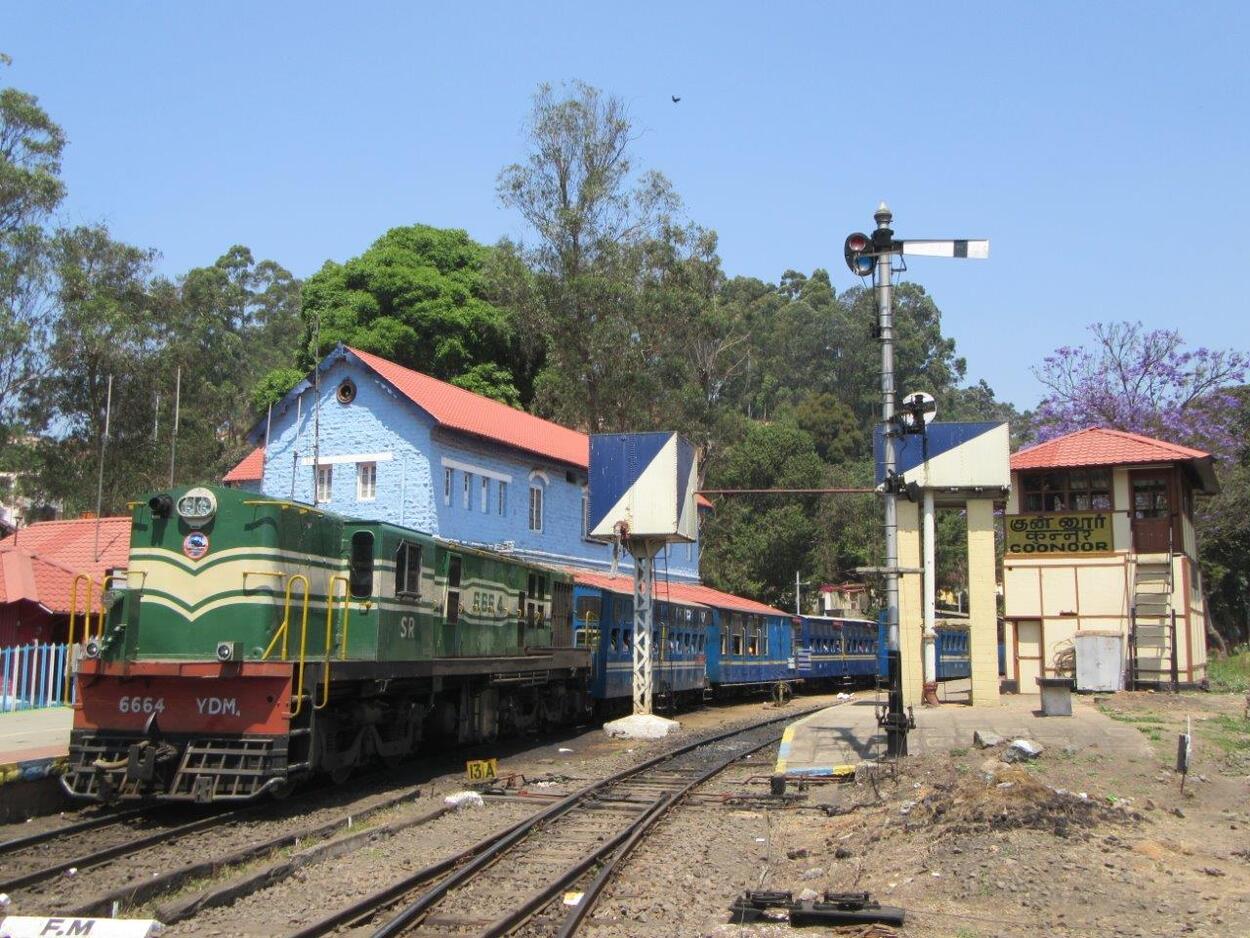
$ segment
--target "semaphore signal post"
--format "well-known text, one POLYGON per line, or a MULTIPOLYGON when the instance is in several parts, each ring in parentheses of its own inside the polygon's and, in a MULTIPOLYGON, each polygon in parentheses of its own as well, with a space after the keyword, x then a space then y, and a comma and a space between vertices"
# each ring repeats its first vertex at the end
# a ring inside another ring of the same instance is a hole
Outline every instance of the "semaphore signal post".
POLYGON ((907 733, 914 723, 903 705, 899 626, 899 565, 897 500, 902 482, 897 473, 897 437, 901 433, 924 428, 923 414, 915 414, 910 422, 897 420, 894 357, 894 331, 892 295, 893 256, 901 255, 976 258, 988 258, 989 240, 970 239, 900 241, 894 239, 891 210, 883 200, 874 214, 876 227, 871 236, 856 231, 846 238, 844 248, 846 262, 852 273, 862 277, 873 276, 878 313, 878 333, 882 354, 882 431, 884 439, 884 481, 881 487, 884 504, 885 563, 883 570, 885 584, 889 695, 885 711, 878 720, 886 732, 888 756, 898 756, 907 754, 907 733))

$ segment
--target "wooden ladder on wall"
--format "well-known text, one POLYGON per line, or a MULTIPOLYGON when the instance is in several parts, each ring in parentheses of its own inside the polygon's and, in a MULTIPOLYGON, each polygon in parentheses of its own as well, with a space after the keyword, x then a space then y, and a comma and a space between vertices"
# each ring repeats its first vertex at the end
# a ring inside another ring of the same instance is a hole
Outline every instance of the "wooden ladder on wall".
POLYGON ((1173 556, 1170 549, 1166 555, 1147 555, 1150 559, 1138 558, 1135 565, 1132 604, 1130 611, 1129 655, 1127 685, 1130 690, 1143 686, 1154 687, 1171 686, 1175 691, 1178 681, 1175 611, 1172 607, 1173 579, 1173 556))

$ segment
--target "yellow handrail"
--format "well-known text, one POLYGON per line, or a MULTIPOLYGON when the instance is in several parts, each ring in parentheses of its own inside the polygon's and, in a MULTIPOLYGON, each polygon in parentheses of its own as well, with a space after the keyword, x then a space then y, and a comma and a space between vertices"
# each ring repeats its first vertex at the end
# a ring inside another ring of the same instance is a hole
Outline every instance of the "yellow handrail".
POLYGON ((296 686, 291 709, 291 716, 297 715, 302 707, 307 630, 310 600, 310 585, 307 576, 296 574, 288 578, 285 591, 283 620, 262 655, 262 660, 269 659, 280 637, 282 641, 282 650, 281 657, 285 660, 289 658, 289 633, 293 592, 296 581, 302 583, 303 597, 301 608, 301 633, 296 686))
POLYGON ((288 579, 285 591, 283 620, 261 657, 263 661, 269 658, 279 638, 282 638, 282 658, 287 659, 289 654, 288 639, 293 588, 297 580, 303 584, 302 627, 306 631, 310 597, 309 592, 309 580, 303 575, 295 574, 288 579))
POLYGON ((327 610, 325 630, 325 652, 322 697, 320 703, 313 704, 315 709, 323 709, 328 705, 330 692, 331 657, 334 637, 334 613, 337 585, 342 582, 344 588, 343 601, 343 630, 340 651, 340 659, 346 659, 346 654, 350 608, 350 584, 346 576, 330 574, 327 584, 327 610))
POLYGON ((66 670, 63 693, 63 703, 67 704, 71 701, 72 689, 75 639, 78 611, 78 592, 80 580, 87 582, 87 593, 85 617, 82 639, 86 640, 90 631, 90 615, 91 599, 95 583, 89 574, 78 574, 73 579, 71 585, 71 605, 68 627, 68 640, 66 660, 66 670))

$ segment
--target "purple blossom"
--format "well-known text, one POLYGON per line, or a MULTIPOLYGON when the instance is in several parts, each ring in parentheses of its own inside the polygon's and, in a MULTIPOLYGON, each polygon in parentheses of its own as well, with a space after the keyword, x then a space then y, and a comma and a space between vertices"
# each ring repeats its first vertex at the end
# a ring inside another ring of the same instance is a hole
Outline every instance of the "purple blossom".
POLYGON ((1034 373, 1048 390, 1035 412, 1039 440, 1043 441, 1093 425, 1134 432, 1206 451, 1225 459, 1239 450, 1243 428, 1236 425, 1238 402, 1229 391, 1244 381, 1250 358, 1234 350, 1188 349, 1178 330, 1145 330, 1140 321, 1089 325, 1092 341, 1080 347, 1064 346, 1047 356, 1034 373))

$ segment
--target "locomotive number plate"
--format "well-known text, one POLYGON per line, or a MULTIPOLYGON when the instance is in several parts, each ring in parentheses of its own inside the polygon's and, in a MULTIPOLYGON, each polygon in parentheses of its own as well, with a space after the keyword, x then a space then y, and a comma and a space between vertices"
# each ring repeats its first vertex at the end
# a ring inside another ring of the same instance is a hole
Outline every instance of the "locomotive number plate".
POLYGON ((466 778, 470 781, 485 781, 497 778, 497 759, 492 758, 487 760, 470 760, 466 762, 466 778))

